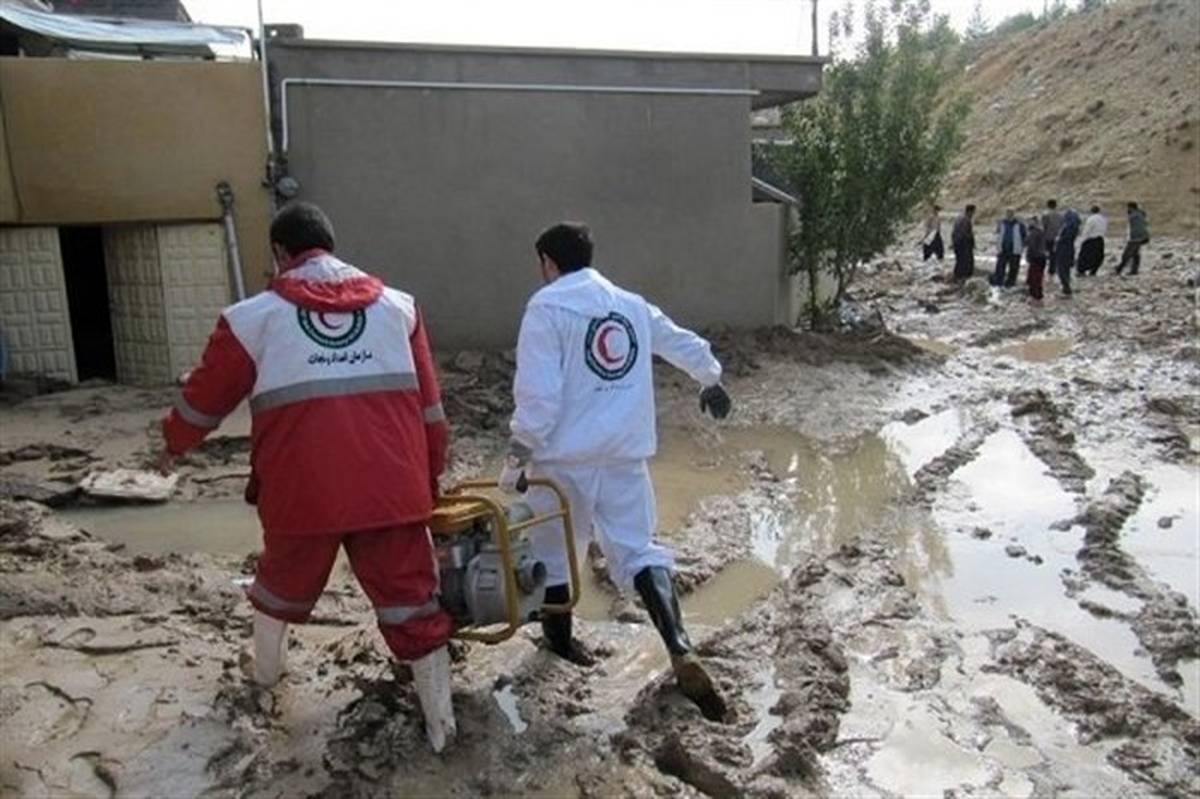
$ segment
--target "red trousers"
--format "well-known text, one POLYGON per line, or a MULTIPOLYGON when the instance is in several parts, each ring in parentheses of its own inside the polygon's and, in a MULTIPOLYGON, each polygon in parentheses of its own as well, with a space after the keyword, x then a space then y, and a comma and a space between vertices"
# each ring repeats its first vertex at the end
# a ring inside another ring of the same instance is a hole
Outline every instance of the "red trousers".
POLYGON ((437 604, 438 574, 433 544, 425 523, 339 535, 289 536, 264 534, 264 549, 259 558, 255 580, 247 593, 256 610, 283 621, 306 623, 326 584, 340 547, 344 547, 358 582, 374 606, 380 631, 393 655, 400 660, 415 660, 445 644, 453 629, 452 619, 437 604))
POLYGON ((1046 264, 1045 258, 1035 257, 1029 260, 1029 266, 1027 272, 1027 282, 1030 294, 1034 299, 1041 300, 1044 294, 1043 285, 1044 271, 1046 264))

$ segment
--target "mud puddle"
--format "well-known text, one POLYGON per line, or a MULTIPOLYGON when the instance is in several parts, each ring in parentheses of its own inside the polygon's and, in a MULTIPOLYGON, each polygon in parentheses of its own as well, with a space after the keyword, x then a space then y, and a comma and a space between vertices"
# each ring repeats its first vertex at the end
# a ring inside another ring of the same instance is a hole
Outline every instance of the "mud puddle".
MULTIPOLYGON (((1055 523, 1072 518, 1076 512, 1075 500, 1055 480, 1016 432, 1002 429, 985 440, 976 459, 955 472, 946 498, 933 513, 938 525, 948 531, 945 539, 948 568, 917 587, 932 608, 976 631, 1009 626, 1016 617, 1061 634, 1095 652, 1127 676, 1154 690, 1179 698, 1179 693, 1162 682, 1130 626, 1122 619, 1093 615, 1067 594, 1061 574, 1079 570, 1076 556, 1082 536, 1081 528, 1054 530, 1055 523)), ((1119 611, 1129 600, 1112 591, 1094 594, 1096 604, 1119 611)))
POLYGON ((1200 591, 1200 573, 1196 570, 1200 559, 1200 467, 1160 464, 1141 473, 1149 486, 1146 496, 1137 512, 1125 525, 1121 547, 1146 568, 1153 578, 1166 582, 1172 589, 1196 600, 1200 591))
POLYGON ((1053 361, 1066 355, 1072 350, 1074 343, 1065 337, 1051 337, 1031 340, 998 348, 994 350, 996 354, 1015 358, 1019 360, 1031 363, 1043 363, 1053 361))
POLYGON ((920 336, 906 336, 905 338, 910 342, 920 348, 927 351, 947 358, 952 357, 958 353, 960 349, 958 346, 935 338, 920 336))
POLYGON ((517 700, 512 684, 510 683, 501 688, 493 691, 492 695, 515 735, 523 733, 528 729, 529 724, 522 716, 518 707, 517 700))
POLYGON ((713 578, 684 599, 681 603, 686 622, 692 627, 719 627, 731 618, 737 618, 773 589, 781 579, 779 572, 770 566, 757 560, 746 560, 733 562, 713 578))
MULTIPOLYGON (((755 554, 783 575, 802 552, 829 553, 866 531, 878 532, 897 548, 896 568, 933 612, 974 632, 1011 625, 1016 617, 1058 632, 1087 647, 1148 688, 1192 705, 1197 674, 1190 663, 1182 692, 1163 683, 1126 619, 1094 615, 1068 594, 1061 575, 1077 571, 1082 529, 1056 530, 1054 525, 1077 515, 1076 503, 1013 429, 1001 429, 986 438, 974 460, 954 472, 946 495, 932 512, 896 502, 912 486, 912 475, 956 442, 969 424, 965 413, 953 408, 910 424, 898 422, 885 426, 878 435, 867 435, 839 445, 796 444, 799 466, 777 473, 795 495, 794 513, 765 521, 758 535, 775 535, 756 542, 755 554)), ((1161 541, 1160 516, 1174 515, 1181 540, 1190 528, 1189 544, 1195 546, 1194 510, 1180 509, 1178 491, 1160 505, 1150 504, 1143 514, 1161 541)), ((1162 555, 1181 581, 1191 569, 1189 596, 1195 596, 1196 555, 1180 543, 1176 550, 1162 555)), ((1124 595, 1097 587, 1093 603, 1127 614, 1137 610, 1124 595)), ((1164 471, 1180 483, 1184 470, 1164 471)))
MULTIPOLYGON (((1013 430, 1002 430, 985 440, 976 459, 954 473, 948 497, 933 514, 896 505, 917 470, 955 443, 968 423, 963 413, 953 408, 912 423, 894 422, 875 434, 833 444, 819 443, 782 428, 666 428, 652 470, 660 507, 660 530, 678 531, 707 496, 739 494, 753 480, 744 463, 748 453, 760 453, 791 500, 785 513, 762 510, 754 516, 752 557, 735 560, 683 600, 687 623, 698 628, 715 628, 746 611, 773 588, 802 553, 830 553, 865 531, 882 531, 899 551, 897 569, 933 610, 977 630, 1006 625, 1019 616, 1085 644, 1146 687, 1180 696, 1160 682, 1149 659, 1137 654, 1137 639, 1123 620, 1093 616, 1065 594, 1060 572, 1075 568, 1080 530, 1054 531, 1053 523, 1075 516, 1075 504, 1013 430)), ((145 507, 83 508, 61 514, 66 520, 139 553, 198 552, 240 555, 259 549, 261 534, 254 508, 233 500, 145 507)), ((1180 591, 1195 596, 1197 507, 1183 499, 1195 476, 1184 467, 1163 466, 1151 478, 1161 489, 1132 522, 1131 551, 1180 591)), ((578 616, 596 622, 612 621, 617 594, 585 567, 578 616)), ((648 670, 667 666, 651 634, 642 653, 631 652, 631 686, 648 670)), ((1184 664, 1184 696, 1190 703, 1197 697, 1197 664, 1184 664)), ((1128 614, 1111 596, 1095 602, 1128 614)))
POLYGON ((261 530, 255 508, 240 501, 213 501, 192 503, 175 503, 153 506, 135 506, 83 507, 59 512, 60 518, 96 536, 125 545, 134 553, 157 554, 202 552, 212 554, 246 554, 261 548, 261 530))
POLYGON ((913 424, 894 422, 883 427, 879 434, 889 448, 900 460, 909 476, 913 476, 923 466, 950 448, 961 435, 965 427, 964 414, 960 409, 952 408, 923 418, 913 424))

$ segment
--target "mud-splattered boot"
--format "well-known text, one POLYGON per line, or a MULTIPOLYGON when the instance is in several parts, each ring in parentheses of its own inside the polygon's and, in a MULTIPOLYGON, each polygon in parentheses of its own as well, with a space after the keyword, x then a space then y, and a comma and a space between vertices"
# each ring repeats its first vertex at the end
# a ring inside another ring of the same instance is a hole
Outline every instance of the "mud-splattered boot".
POLYGON ((661 567, 648 567, 635 575, 634 584, 645 605, 653 623, 658 630, 671 657, 673 668, 680 691, 698 706, 705 718, 715 721, 724 721, 727 713, 726 704, 692 647, 683 625, 681 613, 669 570, 661 567))
POLYGON ((255 682, 264 687, 270 687, 278 682, 286 667, 286 639, 287 623, 256 610, 253 625, 254 655, 254 665, 253 672, 255 682))
MULTIPOLYGON (((595 659, 572 634, 573 622, 573 614, 569 613, 544 613, 541 622, 545 644, 550 651, 562 658, 582 666, 590 666, 595 664, 595 659)), ((570 597, 568 584, 547 587, 544 601, 548 604, 562 604, 567 602, 570 597)))
POLYGON ((457 729, 451 697, 449 652, 447 646, 442 646, 421 658, 410 663, 414 684, 423 713, 428 740, 435 754, 441 752, 456 738, 457 729))

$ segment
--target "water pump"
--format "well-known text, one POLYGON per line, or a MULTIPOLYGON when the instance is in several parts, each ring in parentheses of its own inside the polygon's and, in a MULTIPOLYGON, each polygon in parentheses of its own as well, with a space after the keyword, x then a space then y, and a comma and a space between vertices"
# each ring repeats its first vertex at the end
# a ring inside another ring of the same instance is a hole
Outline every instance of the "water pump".
POLYGON ((488 495, 497 485, 493 482, 461 483, 438 500, 430 526, 438 562, 441 584, 441 604, 455 621, 457 638, 495 644, 510 637, 524 624, 539 619, 544 613, 569 612, 578 599, 579 576, 569 509, 563 492, 550 481, 530 480, 529 486, 549 488, 559 500, 558 510, 538 517, 524 501, 505 506, 488 495), (534 557, 526 532, 532 526, 559 520, 570 573, 570 597, 565 604, 545 604, 546 567, 534 557))

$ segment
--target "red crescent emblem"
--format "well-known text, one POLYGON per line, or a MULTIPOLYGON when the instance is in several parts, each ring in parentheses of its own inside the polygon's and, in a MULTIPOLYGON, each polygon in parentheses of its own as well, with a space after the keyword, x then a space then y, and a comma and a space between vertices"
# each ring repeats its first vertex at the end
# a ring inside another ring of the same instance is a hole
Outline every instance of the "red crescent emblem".
POLYGON ((336 330, 344 325, 341 324, 333 324, 328 321, 324 312, 320 312, 318 315, 318 319, 321 325, 332 330, 336 330))
POLYGON ((616 332, 617 327, 611 325, 604 328, 597 338, 597 347, 599 356, 608 364, 613 365, 618 364, 624 359, 621 357, 613 357, 608 348, 607 338, 611 333, 616 332))

